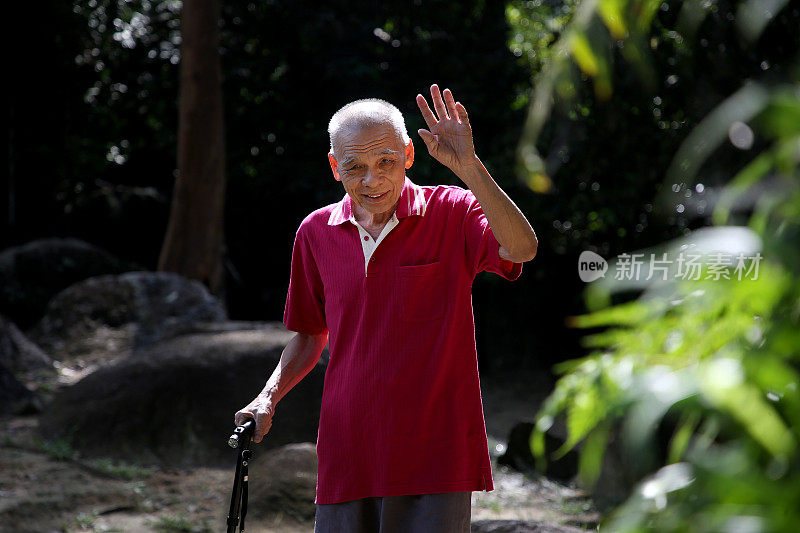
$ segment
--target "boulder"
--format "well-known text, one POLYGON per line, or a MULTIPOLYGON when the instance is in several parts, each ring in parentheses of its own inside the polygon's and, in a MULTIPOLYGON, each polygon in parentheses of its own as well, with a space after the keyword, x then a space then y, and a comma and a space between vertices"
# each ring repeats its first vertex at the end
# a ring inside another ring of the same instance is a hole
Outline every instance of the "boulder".
POLYGON ((0 314, 0 364, 13 374, 18 375, 25 372, 51 367, 52 363, 50 357, 41 350, 36 344, 31 341, 18 329, 16 325, 0 314))
MULTIPOLYGON (((600 474, 594 485, 584 487, 591 495, 598 508, 605 510, 615 507, 626 499, 637 483, 648 471, 643 462, 644 458, 627 450, 619 438, 621 430, 617 423, 610 433, 603 457, 600 474)), ((545 434, 545 448, 548 459, 543 475, 565 484, 581 484, 578 477, 580 444, 558 459, 552 459, 552 454, 566 442, 566 428, 563 421, 560 417, 545 434)), ((497 458, 497 463, 514 469, 518 471, 530 473, 536 471, 534 459, 528 442, 534 426, 531 422, 522 422, 515 425, 510 432, 506 452, 497 458)))
POLYGON ((316 444, 311 442, 289 444, 267 452, 261 458, 256 454, 250 464, 249 477, 249 496, 248 515, 257 518, 265 518, 277 514, 287 515, 299 521, 314 520, 316 508, 314 502, 316 494, 317 468, 316 444))
POLYGON ((49 304, 44 318, 30 334, 57 359, 98 351, 125 352, 140 350, 157 342, 193 329, 196 322, 223 321, 226 317, 226 312, 221 302, 200 283, 169 272, 129 272, 119 275, 94 277, 72 285, 54 297, 49 304))
MULTIPOLYGON (((509 434, 506 452, 497 459, 498 464, 505 465, 522 472, 530 472, 535 470, 535 461, 530 446, 530 436, 534 428, 534 424, 529 422, 522 422, 514 425, 509 434)), ((545 433, 545 453, 548 458, 544 475, 564 483, 571 482, 578 472, 578 455, 574 449, 567 452, 564 456, 557 459, 551 459, 552 454, 564 444, 565 440, 557 435, 552 428, 545 433)))
MULTIPOLYGON (((252 400, 261 390, 278 363, 283 349, 293 334, 278 324, 262 324, 261 329, 182 335, 155 345, 148 349, 100 368, 76 383, 61 390, 45 408, 40 421, 41 436, 50 440, 72 436, 72 445, 84 455, 105 456, 141 463, 155 462, 178 465, 194 465, 203 464, 230 467, 235 463, 235 452, 227 446, 227 439, 233 431, 234 413, 252 400)), ((255 449, 267 449, 295 442, 316 441, 325 367, 321 361, 278 404, 270 433, 255 449)))
POLYGON ((40 319, 50 299, 60 291, 77 282, 94 276, 120 273, 128 270, 132 270, 132 266, 118 259, 106 251, 79 240, 54 238, 33 241, 24 245, 8 248, 0 252, 0 312, 8 317, 22 328, 27 329, 40 319))
POLYGON ((0 365, 0 416, 5 415, 19 415, 32 414, 38 412, 41 407, 40 403, 36 395, 16 379, 14 375, 2 365, 0 365))
POLYGON ((594 502, 601 511, 609 510, 619 505, 629 497, 639 481, 652 469, 652 465, 646 456, 640 452, 630 450, 621 437, 622 433, 619 422, 611 430, 603 458, 603 462, 599 477, 593 487, 586 487, 590 490, 594 502))
POLYGON ((583 532, 586 530, 570 526, 523 520, 479 520, 471 522, 471 533, 574 533, 583 532))

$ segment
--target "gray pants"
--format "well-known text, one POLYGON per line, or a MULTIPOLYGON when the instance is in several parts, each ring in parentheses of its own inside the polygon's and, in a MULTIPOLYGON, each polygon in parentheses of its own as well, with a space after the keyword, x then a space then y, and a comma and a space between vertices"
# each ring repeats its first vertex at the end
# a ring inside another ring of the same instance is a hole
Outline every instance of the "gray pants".
POLYGON ((338 503, 317 505, 314 533, 469 533, 471 518, 471 491, 462 492, 365 498, 338 503))

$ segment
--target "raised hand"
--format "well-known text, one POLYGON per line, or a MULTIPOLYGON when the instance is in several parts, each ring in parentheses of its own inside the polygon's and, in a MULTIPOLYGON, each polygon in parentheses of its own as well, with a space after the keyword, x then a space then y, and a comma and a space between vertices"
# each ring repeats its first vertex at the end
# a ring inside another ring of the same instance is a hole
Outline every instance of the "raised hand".
POLYGON ((455 101, 451 91, 446 89, 441 93, 437 85, 433 84, 430 89, 432 100, 436 115, 431 111, 425 98, 420 93, 416 98, 417 104, 429 129, 419 129, 418 133, 426 144, 429 152, 434 158, 457 174, 461 171, 475 164, 476 158, 471 127, 469 121, 467 111, 461 103, 455 101))

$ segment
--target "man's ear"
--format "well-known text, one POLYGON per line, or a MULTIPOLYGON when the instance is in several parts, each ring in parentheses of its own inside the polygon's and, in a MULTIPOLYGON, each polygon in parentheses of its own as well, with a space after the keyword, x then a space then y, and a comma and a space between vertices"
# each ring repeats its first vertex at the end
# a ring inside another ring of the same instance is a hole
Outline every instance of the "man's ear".
POLYGON ((334 178, 338 181, 342 181, 340 175, 338 171, 338 161, 337 161, 332 153, 329 153, 328 156, 329 161, 334 178))
POLYGON ((413 165, 414 159, 414 150, 413 141, 409 139, 409 141, 405 148, 405 169, 409 169, 413 165))

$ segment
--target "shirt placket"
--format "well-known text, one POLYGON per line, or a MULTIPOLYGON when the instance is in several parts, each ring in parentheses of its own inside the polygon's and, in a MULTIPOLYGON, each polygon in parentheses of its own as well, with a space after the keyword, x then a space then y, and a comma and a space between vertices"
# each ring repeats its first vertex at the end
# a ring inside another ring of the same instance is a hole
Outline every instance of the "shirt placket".
POLYGON ((374 254, 377 248, 386 237, 399 223, 398 217, 394 213, 392 217, 387 223, 376 240, 351 216, 350 222, 354 224, 358 231, 364 257, 364 266, 365 278, 369 273, 369 266, 370 262, 375 262, 374 254))

